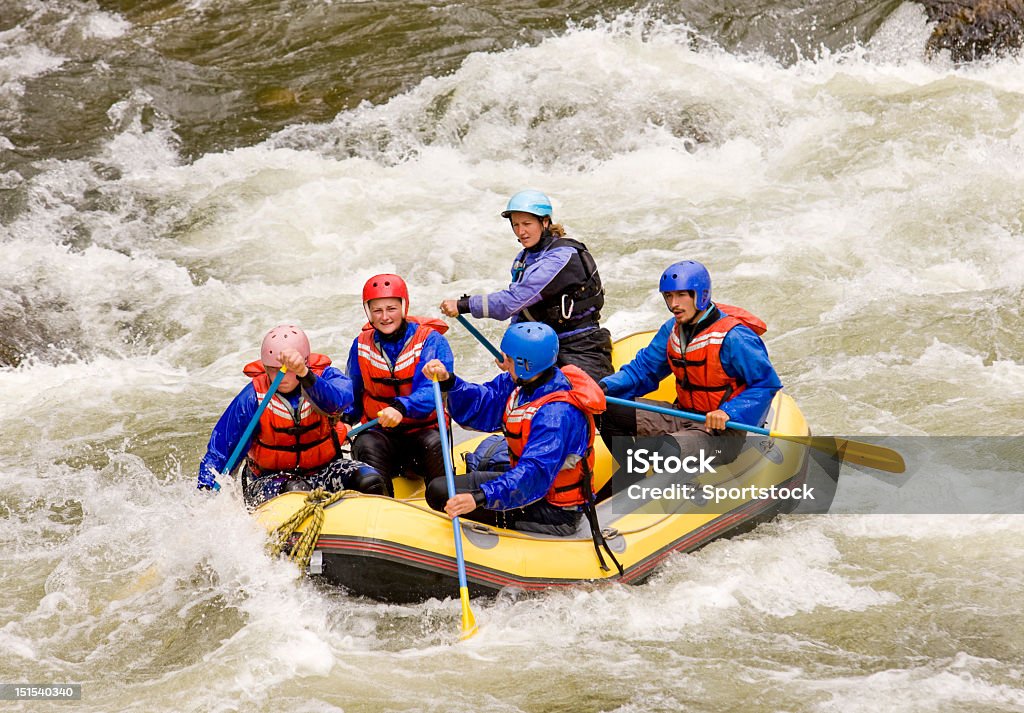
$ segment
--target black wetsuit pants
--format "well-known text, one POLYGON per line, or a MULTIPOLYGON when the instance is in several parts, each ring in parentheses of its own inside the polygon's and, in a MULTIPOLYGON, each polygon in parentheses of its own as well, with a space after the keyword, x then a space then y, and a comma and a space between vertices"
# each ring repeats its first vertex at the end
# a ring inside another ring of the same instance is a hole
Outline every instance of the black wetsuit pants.
POLYGON ((353 458, 368 464, 386 477, 389 495, 393 495, 392 478, 410 473, 422 477, 426 483, 439 477, 443 482, 445 474, 440 432, 435 428, 428 428, 409 433, 396 430, 373 428, 358 435, 353 444, 353 458))
POLYGON ((286 471, 266 473, 255 476, 247 463, 242 472, 243 495, 246 505, 254 507, 284 492, 295 491, 307 491, 322 488, 330 492, 335 492, 345 489, 378 495, 387 495, 385 479, 381 474, 364 462, 338 457, 316 470, 300 473, 286 471))
POLYGON ((562 366, 569 364, 575 365, 585 372, 596 381, 608 376, 614 372, 612 361, 612 345, 610 333, 606 328, 599 328, 579 334, 560 338, 557 365, 562 366))

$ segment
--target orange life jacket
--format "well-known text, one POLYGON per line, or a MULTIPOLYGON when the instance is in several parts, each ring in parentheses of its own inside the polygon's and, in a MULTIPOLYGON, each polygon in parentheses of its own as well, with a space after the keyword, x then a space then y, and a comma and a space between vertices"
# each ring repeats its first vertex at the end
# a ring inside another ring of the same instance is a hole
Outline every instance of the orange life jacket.
MULTIPOLYGON (((312 402, 302 394, 297 411, 293 411, 287 400, 276 392, 267 407, 262 413, 253 443, 248 453, 249 465, 255 474, 283 471, 305 472, 315 470, 339 456, 341 443, 347 435, 347 426, 316 409, 312 402)), ((244 373, 251 378, 258 400, 262 402, 272 382, 258 359, 244 367, 244 373)), ((330 358, 322 354, 311 353, 308 360, 308 368, 319 377, 331 363, 330 358)))
POLYGON ((716 410, 725 402, 742 392, 747 386, 724 372, 720 357, 721 346, 728 332, 737 325, 743 324, 759 335, 767 330, 766 324, 757 317, 741 308, 717 303, 719 318, 693 335, 683 351, 679 327, 673 328, 667 344, 667 360, 676 379, 677 402, 682 409, 704 414, 716 410))
POLYGON ((574 365, 566 365, 559 369, 570 381, 571 389, 552 392, 526 403, 516 406, 521 387, 514 390, 507 401, 503 419, 503 427, 509 450, 511 466, 515 466, 528 441, 533 417, 541 407, 548 403, 559 402, 570 403, 584 413, 588 423, 589 437, 586 457, 559 471, 544 499, 554 506, 565 507, 585 504, 593 493, 593 479, 595 427, 594 416, 607 410, 605 396, 597 383, 583 371, 574 365))
MULTIPOLYGON (((433 330, 443 335, 448 329, 448 324, 438 319, 408 316, 407 321, 417 324, 417 329, 408 340, 393 365, 383 349, 379 348, 374 339, 375 329, 368 323, 363 327, 358 339, 358 359, 363 388, 362 403, 362 423, 375 418, 379 411, 389 406, 396 397, 411 395, 413 378, 418 368, 424 343, 433 330)), ((435 411, 422 418, 404 417, 398 428, 404 432, 410 432, 437 427, 435 411)))

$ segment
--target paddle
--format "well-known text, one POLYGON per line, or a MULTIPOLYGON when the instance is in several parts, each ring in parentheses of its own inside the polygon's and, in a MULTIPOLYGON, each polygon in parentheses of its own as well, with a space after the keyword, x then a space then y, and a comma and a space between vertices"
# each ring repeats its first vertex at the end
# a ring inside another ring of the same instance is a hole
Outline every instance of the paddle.
MULTIPOLYGON (((462 610, 461 627, 461 639, 465 640, 473 636, 478 630, 470 606, 463 551, 461 524, 459 518, 455 516, 452 520, 462 610)), ((455 496, 454 470, 444 415, 444 406, 439 382, 433 377, 433 388, 436 414, 441 438, 441 442, 448 495, 449 499, 455 496)))
MULTIPOLYGON (((225 477, 230 474, 247 443, 262 414, 270 402, 286 373, 287 367, 282 365, 272 382, 267 393, 261 402, 239 441, 220 474, 225 477)), ((214 479, 213 489, 218 492, 222 486, 214 479)))
POLYGON ((495 358, 499 361, 504 361, 504 355, 481 333, 463 315, 459 314, 456 318, 484 347, 488 349, 495 358))
MULTIPOLYGON (((905 473, 905 464, 901 455, 892 449, 853 440, 829 436, 805 436, 785 434, 728 420, 726 427, 783 440, 799 443, 824 452, 841 460, 893 473, 905 473)), ((706 422, 704 415, 656 405, 607 396, 606 401, 610 403, 687 419, 699 422, 706 422)))
MULTIPOLYGON (((854 440, 827 436, 818 437, 783 434, 765 429, 730 421, 725 425, 732 428, 770 437, 799 443, 824 452, 841 460, 893 473, 904 473, 906 468, 902 455, 891 449, 854 440)), ((606 402, 693 420, 699 422, 705 422, 705 417, 699 414, 608 396, 606 402)), ((499 360, 505 357, 471 324, 461 314, 456 317, 470 333, 499 360)))
POLYGON ((360 433, 378 424, 379 420, 377 417, 353 428, 347 433, 346 439, 350 440, 360 433))

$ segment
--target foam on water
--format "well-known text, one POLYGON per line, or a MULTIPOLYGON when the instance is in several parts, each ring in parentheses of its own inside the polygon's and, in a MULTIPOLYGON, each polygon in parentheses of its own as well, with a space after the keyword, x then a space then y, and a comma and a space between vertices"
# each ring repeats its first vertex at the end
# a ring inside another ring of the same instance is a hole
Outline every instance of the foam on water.
POLYGON ((951 710, 984 706, 997 710, 1015 710, 1024 706, 1024 695, 1018 686, 1004 684, 994 685, 985 680, 984 676, 994 662, 959 653, 950 660, 932 662, 909 670, 891 670, 868 675, 824 682, 809 687, 828 694, 833 700, 815 705, 811 710, 820 711, 875 711, 882 709, 893 711, 930 711, 939 706, 951 710))
MULTIPOLYGON (((45 73, 62 65, 65 59, 35 45, 21 46, 16 53, 3 57, 0 61, 0 80, 5 94, 19 94, 22 88, 18 81, 45 73)), ((18 29, 12 29, 0 34, 0 41, 6 42, 12 40, 12 35, 18 35, 18 29)))
MULTIPOLYGON (((541 183, 555 198, 557 215, 602 254, 614 312, 652 301, 650 291, 635 286, 680 250, 691 251, 720 269, 722 290, 756 297, 783 337, 796 316, 783 295, 810 280, 821 322, 841 328, 865 312, 912 296, 1016 292, 1024 255, 1001 207, 1014 197, 990 193, 996 176, 1004 184, 1020 171, 1018 163, 983 133, 954 139, 948 158, 921 155, 931 142, 906 132, 938 85, 977 86, 971 72, 908 63, 877 67, 855 53, 786 67, 688 48, 684 30, 658 26, 646 33, 622 19, 615 25, 576 31, 531 48, 493 55, 472 55, 455 75, 431 80, 382 106, 366 106, 340 115, 333 125, 291 128, 266 144, 176 167, 173 136, 164 129, 144 132, 138 121, 147 99, 139 93, 111 110, 112 121, 129 125, 104 151, 103 164, 123 175, 111 183, 87 165, 63 166, 39 181, 35 209, 19 226, 32 235, 49 232, 73 243, 81 236, 135 255, 148 242, 161 258, 184 268, 200 282, 225 282, 246 294, 239 307, 266 309, 282 285, 320 295, 329 309, 348 306, 359 282, 374 270, 399 269, 423 286, 479 292, 505 271, 515 246, 497 214, 510 190, 541 183), (978 212, 964 210, 983 198, 994 220, 968 247, 953 239, 978 212), (99 188, 107 198, 101 209, 82 217, 81 201, 99 188), (909 96, 873 116, 870 103, 894 91, 909 96), (588 72, 595 61, 617 68, 596 86, 588 72), (539 101, 553 95, 566 107, 566 116, 539 101), (935 243, 929 258, 918 249, 926 240, 935 243), (928 207, 906 219, 906 205, 928 207), (420 247, 415 256, 400 248, 412 241, 420 247), (157 210, 136 221, 141 205, 157 210), (994 270, 987 267, 993 252, 1001 255, 994 270), (177 239, 172 243, 159 239, 168 229, 177 239)), ((1020 87, 986 81, 973 92, 981 103, 967 104, 950 120, 937 116, 932 136, 955 133, 966 112, 978 113, 989 98, 1011 104, 1020 87)), ((214 288, 188 306, 208 315, 224 296, 214 288)), ((431 291, 428 305, 445 292, 431 291)))
MULTIPOLYGON (((502 286, 517 245, 499 213, 510 192, 532 185, 552 195, 556 218, 595 252, 608 290, 607 326, 617 335, 657 327, 667 316, 653 285, 665 264, 692 256, 712 266, 717 297, 749 308, 769 320, 768 345, 783 378, 817 432, 922 435, 1021 433, 1023 248, 1021 210, 1024 88, 1019 59, 962 67, 920 60, 924 25, 906 10, 869 45, 785 65, 694 43, 691 29, 629 14, 505 52, 473 54, 452 75, 430 78, 386 103, 345 110, 330 124, 291 127, 259 145, 182 162, 173 125, 153 113, 151 95, 136 90, 107 112, 116 135, 88 159, 50 162, 26 182, 26 208, 3 232, 0 308, 31 327, 16 339, 26 358, 0 372, 7 410, 0 418, 0 541, 6 548, 0 646, 4 680, 87 678, 96 682, 83 710, 181 710, 180 690, 195 691, 192 710, 351 710, 401 707, 414 694, 425 710, 577 709, 581 694, 593 710, 717 710, 742 700, 750 711, 1019 706, 1020 646, 1006 594, 1022 586, 1020 517, 794 517, 670 562, 650 583, 473 602, 482 633, 457 647, 458 602, 398 607, 365 602, 296 581, 292 565, 265 557, 261 535, 230 490, 215 498, 194 492, 194 470, 217 414, 244 382, 239 372, 268 326, 293 319, 308 328, 315 348, 341 361, 365 317, 358 300, 362 282, 375 272, 398 271, 411 283, 413 312, 433 314, 439 300, 502 286), (120 670, 128 690, 103 684, 120 670), (539 672, 559 686, 536 688, 539 672)), ((457 326, 450 333, 460 374, 478 379, 494 373, 490 358, 457 326)), ((117 16, 82 20, 99 39, 130 31, 117 16)), ((867 479, 848 484, 870 496, 887 484, 867 479)), ((61 59, 43 54, 27 64, 44 73, 61 59)))

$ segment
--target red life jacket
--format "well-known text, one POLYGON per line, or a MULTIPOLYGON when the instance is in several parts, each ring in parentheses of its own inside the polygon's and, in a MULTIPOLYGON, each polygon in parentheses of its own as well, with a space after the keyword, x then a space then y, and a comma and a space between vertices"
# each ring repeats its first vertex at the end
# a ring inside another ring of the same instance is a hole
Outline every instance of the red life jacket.
MULTIPOLYGON (((368 323, 363 327, 358 339, 358 361, 363 385, 362 408, 362 423, 375 418, 379 411, 389 406, 396 397, 411 395, 413 378, 420 365, 420 358, 424 343, 433 330, 443 335, 448 329, 448 325, 439 319, 408 316, 407 320, 419 325, 392 365, 384 350, 378 347, 374 339, 375 329, 368 323)), ((435 411, 422 418, 404 417, 398 428, 404 432, 410 432, 437 427, 435 411)))
POLYGON ((559 369, 570 381, 571 389, 549 393, 531 401, 515 407, 521 388, 514 390, 507 401, 503 421, 503 427, 510 454, 510 461, 513 468, 521 456, 529 437, 533 417, 543 405, 555 402, 564 402, 572 404, 585 414, 588 423, 589 437, 586 457, 559 471, 544 499, 553 505, 563 507, 585 504, 593 492, 593 468, 595 457, 593 446, 595 438, 594 415, 606 411, 605 396, 597 383, 583 371, 574 365, 566 365, 559 369))
MULTIPOLYGON (((340 445, 347 435, 347 426, 319 411, 303 394, 300 398, 297 412, 293 412, 287 400, 276 392, 269 405, 262 413, 253 443, 248 453, 249 465, 255 474, 283 471, 305 472, 316 470, 340 455, 340 445)), ((251 378, 258 400, 262 402, 272 382, 258 359, 244 367, 244 373, 251 378)), ((330 358, 322 354, 311 353, 308 360, 308 368, 319 377, 331 363, 330 358)))
POLYGON ((679 327, 672 329, 667 346, 667 360, 676 379, 677 402, 682 409, 705 414, 717 409, 725 402, 742 392, 747 386, 727 374, 723 369, 720 357, 721 346, 728 332, 737 325, 743 324, 759 335, 764 333, 767 328, 764 322, 744 309, 718 303, 719 318, 692 336, 683 353, 679 327))

